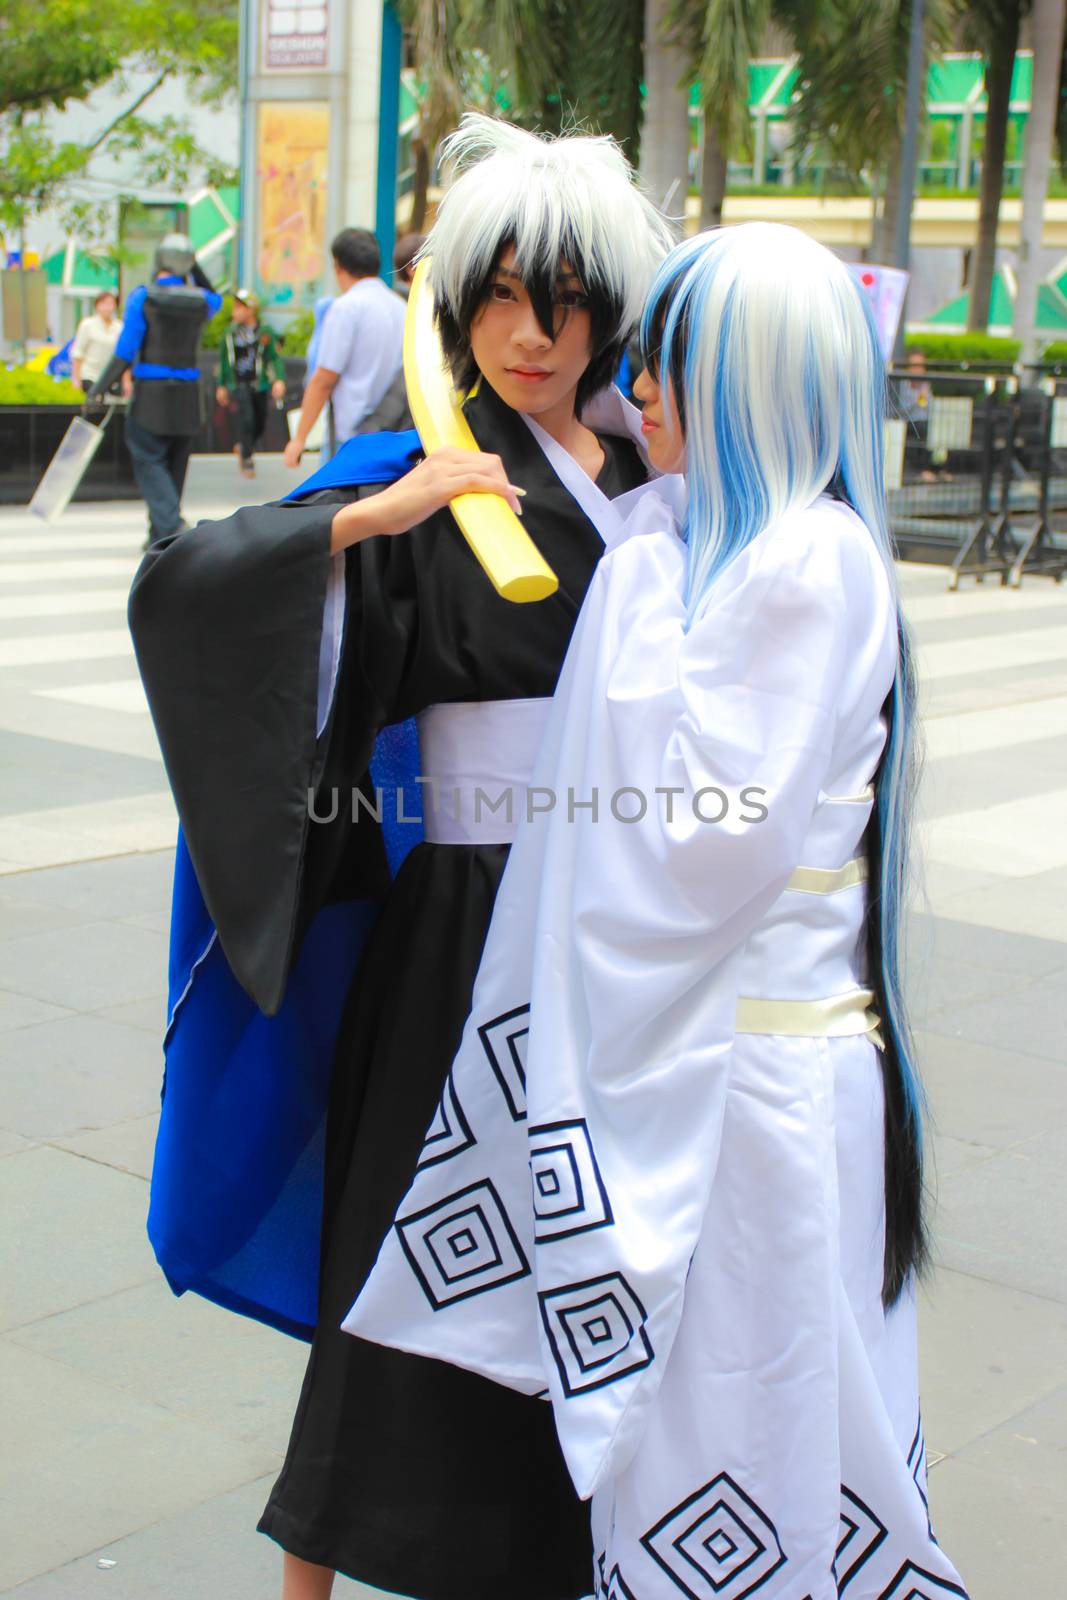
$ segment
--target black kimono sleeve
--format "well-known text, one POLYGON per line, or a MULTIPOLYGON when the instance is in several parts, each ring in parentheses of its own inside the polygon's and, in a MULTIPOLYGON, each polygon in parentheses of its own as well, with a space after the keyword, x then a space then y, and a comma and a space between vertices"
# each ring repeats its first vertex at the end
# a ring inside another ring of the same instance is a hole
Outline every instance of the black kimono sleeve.
POLYGON ((331 900, 384 892, 388 878, 380 832, 361 815, 359 828, 352 826, 351 789, 364 782, 376 732, 388 720, 402 681, 416 612, 407 540, 374 540, 334 558, 330 553, 331 523, 341 496, 325 502, 250 508, 161 541, 146 554, 133 584, 128 612, 137 658, 191 860, 207 907, 234 975, 265 1014, 276 1013, 303 934, 321 906, 331 900), (325 605, 332 562, 344 560, 346 622, 332 710, 321 738, 317 731, 320 660, 325 605), (334 822, 309 825, 309 793, 339 789, 334 822))

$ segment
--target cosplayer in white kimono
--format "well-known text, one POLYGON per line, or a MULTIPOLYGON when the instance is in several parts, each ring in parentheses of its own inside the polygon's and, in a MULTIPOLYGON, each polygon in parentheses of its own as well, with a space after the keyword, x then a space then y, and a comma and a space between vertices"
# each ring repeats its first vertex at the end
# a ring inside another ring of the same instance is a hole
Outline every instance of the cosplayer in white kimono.
MULTIPOLYGON (((646 497, 594 576, 544 728, 527 805, 494 914, 463 1043, 414 1181, 346 1328, 365 1338, 443 1359, 551 1400, 573 1482, 593 1503, 597 1595, 607 1600, 933 1600, 965 1591, 930 1530, 916 1379, 914 1277, 922 1262, 920 1094, 898 982, 898 934, 912 788, 913 689, 890 552, 881 475, 883 370, 863 296, 831 253, 790 229, 756 223, 695 238, 667 257, 643 324, 650 369, 637 383, 652 459, 668 473, 684 467, 689 498, 676 532, 674 478, 646 497)), ((467 802, 459 770, 436 773, 467 802)))

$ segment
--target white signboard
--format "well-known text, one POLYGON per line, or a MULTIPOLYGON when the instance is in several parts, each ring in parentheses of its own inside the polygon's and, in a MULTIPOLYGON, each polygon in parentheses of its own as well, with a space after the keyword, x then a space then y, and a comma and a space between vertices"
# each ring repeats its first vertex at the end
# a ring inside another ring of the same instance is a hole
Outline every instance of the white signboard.
POLYGON ((1053 409, 1051 435, 1050 441, 1052 448, 1062 448, 1067 447, 1067 397, 1056 397, 1053 402, 1053 409))
POLYGON ((971 447, 973 419, 973 400, 969 397, 955 397, 933 396, 930 403, 926 446, 931 453, 937 450, 967 449, 971 447))
POLYGON ((891 491, 902 487, 907 424, 904 419, 889 419, 885 422, 884 441, 884 466, 886 491, 891 491))
POLYGON ((264 69, 270 71, 296 70, 301 71, 326 69, 328 62, 328 0, 266 0, 265 12, 264 69))

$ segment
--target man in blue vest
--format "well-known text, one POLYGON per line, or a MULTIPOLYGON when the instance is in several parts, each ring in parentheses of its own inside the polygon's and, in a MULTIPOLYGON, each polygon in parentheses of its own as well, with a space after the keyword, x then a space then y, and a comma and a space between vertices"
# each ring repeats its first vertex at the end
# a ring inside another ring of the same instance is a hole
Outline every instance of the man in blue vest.
POLYGON ((150 524, 146 546, 182 529, 181 496, 193 442, 201 426, 199 346, 203 324, 220 309, 221 300, 197 265, 191 241, 183 234, 167 234, 155 252, 153 283, 134 290, 127 302, 124 326, 112 359, 86 397, 90 407, 132 366, 133 392, 126 419, 126 438, 137 482, 147 504, 150 524))

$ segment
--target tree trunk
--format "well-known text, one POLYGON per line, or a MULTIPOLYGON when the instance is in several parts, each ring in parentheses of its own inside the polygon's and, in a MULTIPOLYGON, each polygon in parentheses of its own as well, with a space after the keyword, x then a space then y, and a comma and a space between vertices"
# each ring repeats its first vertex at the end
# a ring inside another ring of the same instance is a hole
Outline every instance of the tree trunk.
POLYGON ((714 123, 705 111, 700 202, 700 229, 704 230, 720 226, 727 183, 727 158, 714 123))
POLYGON ((644 45, 644 71, 646 94, 641 141, 640 174, 651 199, 673 217, 684 217, 688 188, 689 135, 687 90, 680 86, 686 79, 687 60, 685 54, 664 35, 671 0, 645 0, 644 45))
POLYGON ((412 195, 412 209, 409 232, 420 233, 424 231, 428 202, 428 192, 431 173, 430 154, 424 139, 420 137, 412 140, 412 149, 414 157, 414 169, 412 195))
POLYGON ((1022 341, 1021 361, 1031 367, 1037 359, 1038 336, 1036 318, 1042 232, 1052 155, 1067 0, 1035 0, 1032 13, 1033 77, 1031 108, 1026 131, 1023 203, 1014 323, 1014 335, 1022 341))
POLYGON ((886 265, 892 262, 895 237, 902 195, 901 184, 901 145, 898 137, 888 153, 880 206, 873 222, 868 259, 874 263, 886 265))
POLYGON ((979 213, 967 331, 985 332, 988 326, 991 293, 996 261, 996 245, 999 210, 1003 186, 1006 140, 1009 116, 1011 83, 1020 29, 1020 0, 1005 0, 996 37, 988 42, 986 73, 987 112, 982 164, 979 213))

